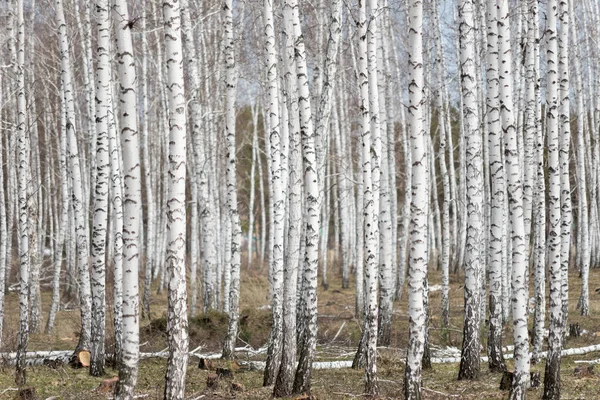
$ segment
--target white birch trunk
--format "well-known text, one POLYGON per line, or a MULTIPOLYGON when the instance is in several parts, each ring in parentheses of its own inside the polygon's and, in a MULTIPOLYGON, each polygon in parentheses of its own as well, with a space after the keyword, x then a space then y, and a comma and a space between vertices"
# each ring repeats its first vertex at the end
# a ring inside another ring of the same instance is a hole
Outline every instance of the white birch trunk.
POLYGON ((498 35, 497 2, 489 0, 487 4, 487 61, 486 65, 487 89, 487 124, 489 144, 489 168, 491 176, 491 203, 489 253, 488 277, 489 281, 489 326, 487 347, 489 367, 491 371, 501 371, 506 370, 502 349, 502 276, 503 246, 504 233, 506 220, 504 163, 502 157, 502 140, 500 118, 500 100, 498 52, 498 35))
MULTIPOLYGON (((576 112, 577 120, 577 144, 576 157, 577 161, 578 213, 577 225, 579 230, 577 251, 579 258, 578 267, 582 278, 580 295, 577 306, 580 311, 581 315, 587 316, 590 312, 589 307, 589 281, 590 257, 589 236, 588 197, 586 173, 586 145, 585 136, 587 135, 585 123, 586 115, 583 92, 584 90, 582 77, 581 53, 575 29, 571 29, 570 34, 571 42, 574 48, 574 56, 573 61, 574 65, 575 83, 576 112)), ((573 10, 573 1, 569 1, 569 13, 575 18, 573 10)))
POLYGON ((231 231, 231 242, 226 245, 231 247, 230 273, 230 280, 229 291, 224 292, 228 299, 229 307, 228 331, 223 350, 223 358, 232 358, 237 338, 239 314, 240 282, 241 244, 242 233, 238 209, 236 173, 236 111, 235 107, 237 78, 237 68, 235 62, 235 56, 233 22, 233 9, 232 0, 225 0, 223 4, 225 40, 225 66, 226 74, 225 79, 226 89, 225 132, 227 144, 227 200, 231 231))
POLYGON ((559 126, 560 138, 559 159, 561 175, 561 285, 562 315, 563 320, 562 327, 566 336, 567 330, 569 290, 568 283, 568 274, 571 249, 572 211, 570 176, 570 143, 571 139, 570 98, 569 43, 569 19, 568 0, 559 0, 559 13, 560 26, 558 32, 558 41, 559 51, 558 55, 559 93, 559 126))
POLYGON ((299 253, 304 255, 302 290, 302 298, 305 305, 304 314, 300 316, 304 326, 303 339, 299 346, 299 357, 294 386, 294 393, 310 393, 312 365, 315 356, 317 335, 317 276, 319 256, 320 210, 320 197, 318 179, 318 167, 315 148, 316 139, 313 124, 313 114, 311 109, 307 62, 307 54, 300 24, 298 4, 297 0, 286 0, 287 6, 292 9, 293 25, 293 32, 296 66, 296 79, 298 90, 298 102, 300 125, 300 132, 302 140, 302 154, 304 165, 305 200, 303 205, 305 218, 304 229, 304 252, 299 253))
POLYGON ((115 365, 120 365, 123 345, 123 237, 123 213, 121 152, 118 143, 116 122, 114 116, 114 108, 111 108, 108 113, 109 122, 108 123, 109 144, 111 175, 111 197, 112 229, 111 242, 109 242, 112 248, 113 274, 114 285, 113 290, 113 307, 114 353, 115 365))
POLYGON ((30 252, 28 184, 30 160, 28 142, 28 132, 26 126, 27 116, 25 90, 25 27, 23 13, 23 0, 17 0, 16 4, 17 18, 17 61, 16 65, 17 79, 16 85, 17 93, 17 119, 18 167, 18 194, 19 274, 19 327, 17 339, 17 360, 15 381, 19 387, 26 384, 25 358, 29 337, 29 292, 30 252))
POLYGON ((282 179, 287 185, 287 194, 283 192, 284 198, 287 197, 287 223, 284 235, 285 248, 283 257, 285 261, 283 268, 282 312, 281 355, 279 370, 275 381, 274 396, 280 397, 292 394, 296 371, 297 343, 302 336, 301 327, 297 322, 302 316, 297 305, 297 297, 302 294, 298 290, 298 280, 303 277, 297 273, 301 264, 301 245, 303 216, 302 212, 302 151, 299 112, 294 41, 294 11, 291 4, 285 2, 283 12, 284 73, 283 77, 281 135, 280 141, 281 153, 281 174, 287 174, 287 178, 282 179))
POLYGON ((256 215, 254 210, 256 198, 256 172, 259 155, 258 142, 258 101, 252 107, 252 139, 250 183, 250 195, 248 209, 248 224, 247 247, 247 268, 251 267, 254 256, 254 236, 256 220, 256 215))
POLYGON ((268 136, 270 163, 270 197, 271 201, 270 208, 270 252, 271 256, 269 265, 271 286, 271 306, 273 314, 273 323, 270 336, 263 385, 267 386, 274 383, 280 368, 282 345, 282 326, 284 249, 285 201, 283 190, 281 171, 281 129, 279 109, 280 104, 277 67, 278 55, 276 48, 276 42, 272 0, 264 0, 264 22, 265 44, 268 97, 269 132, 268 136))
POLYGON ((408 274, 408 311, 410 316, 409 329, 409 341, 404 378, 404 394, 406 399, 421 399, 421 376, 422 362, 425 340, 426 311, 424 305, 426 300, 425 283, 427 278, 428 258, 428 247, 429 181, 427 159, 427 149, 423 114, 424 100, 423 44, 423 2, 419 0, 411 0, 408 5, 409 31, 409 83, 408 134, 410 142, 412 166, 411 171, 411 190, 410 225, 408 229, 410 236, 408 274))
POLYGON ((186 272, 186 126, 186 103, 184 85, 180 6, 178 1, 164 1, 163 6, 165 50, 165 58, 167 73, 167 87, 169 118, 169 148, 168 155, 169 177, 167 188, 167 238, 166 267, 168 275, 168 307, 167 330, 169 354, 165 379, 165 399, 182 400, 185 394, 185 379, 188 356, 188 334, 186 272))
POLYGON ((502 130, 504 135, 504 152, 507 169, 508 201, 511 226, 512 250, 510 257, 512 269, 511 280, 513 328, 514 344, 514 375, 512 383, 511 399, 525 399, 530 376, 529 345, 528 327, 527 323, 529 292, 527 275, 529 263, 528 252, 528 245, 525 241, 527 236, 525 230, 523 217, 523 192, 521 163, 519 157, 519 144, 517 138, 515 113, 513 106, 511 41, 510 43, 510 24, 508 4, 507 0, 499 0, 498 5, 498 33, 500 61, 500 70, 499 75, 500 85, 502 130))
POLYGON ((123 0, 114 0, 113 15, 115 20, 116 46, 119 81, 119 124, 122 155, 123 217, 122 298, 122 352, 119 364, 119 378, 115 394, 115 399, 132 399, 137 381, 139 352, 139 284, 138 280, 140 243, 139 239, 141 198, 141 177, 137 122, 137 106, 136 73, 134 65, 131 25, 127 3, 123 0))
POLYGON ((471 0, 461 0, 459 5, 460 27, 460 46, 459 51, 461 67, 461 89, 463 101, 462 111, 463 117, 464 152, 465 166, 464 172, 465 178, 466 236, 464 263, 465 275, 465 285, 464 289, 465 311, 463 338, 460 369, 458 379, 476 379, 480 369, 480 272, 484 263, 481 244, 483 239, 481 229, 483 222, 483 204, 484 200, 483 185, 482 140, 478 122, 479 116, 477 99, 475 67, 475 42, 474 5, 471 0))
POLYGON ((68 146, 67 151, 67 156, 72 183, 72 203, 75 219, 75 229, 77 248, 78 283, 82 327, 76 351, 90 348, 91 332, 91 288, 90 290, 88 235, 86 228, 86 211, 83 206, 87 203, 84 198, 84 186, 82 178, 79 153, 75 131, 75 120, 74 89, 72 81, 72 76, 67 28, 63 7, 63 0, 56 0, 56 12, 59 29, 59 41, 61 64, 61 70, 64 98, 66 106, 66 125, 68 146))
POLYGON ((110 83, 111 76, 110 55, 110 28, 109 5, 107 0, 100 0, 95 3, 95 10, 97 33, 98 38, 96 56, 97 60, 95 109, 96 157, 95 187, 93 196, 94 208, 91 255, 92 259, 92 272, 91 279, 92 301, 91 352, 90 375, 95 376, 100 376, 104 374, 105 344, 105 314, 106 302, 105 298, 106 252, 106 238, 108 215, 108 201, 110 168, 108 134, 108 112, 112 105, 110 83))
POLYGON ((546 40, 546 59, 547 63, 546 78, 546 117, 548 166, 549 176, 548 198, 549 230, 548 236, 550 287, 550 319, 548 343, 548 355, 545 368, 544 387, 544 400, 560 399, 560 364, 563 335, 562 323, 563 319, 562 312, 561 284, 562 280, 561 263, 561 184, 560 157, 559 116, 558 65, 557 22, 558 6, 556 0, 549 0, 545 34, 546 40))

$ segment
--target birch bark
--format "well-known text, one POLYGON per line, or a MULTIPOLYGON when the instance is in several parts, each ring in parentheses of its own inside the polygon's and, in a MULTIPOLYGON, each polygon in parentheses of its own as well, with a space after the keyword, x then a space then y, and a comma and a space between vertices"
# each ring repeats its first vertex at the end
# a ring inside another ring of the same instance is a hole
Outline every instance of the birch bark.
POLYGON ((115 19, 116 46, 119 81, 119 125, 122 156, 123 214, 122 299, 122 352, 119 364, 119 377, 115 394, 116 399, 132 399, 138 375, 139 345, 139 248, 140 211, 141 203, 141 178, 137 120, 137 111, 136 76, 132 38, 132 27, 126 0, 114 0, 113 14, 115 19))
POLYGON ((78 146, 75 131, 76 118, 74 100, 74 91, 69 50, 69 42, 62 0, 56 0, 56 12, 59 29, 59 45, 60 51, 63 92, 66 109, 67 151, 67 157, 72 184, 72 205, 74 212, 77 249, 78 283, 81 320, 82 324, 81 332, 75 353, 81 350, 90 348, 91 332, 91 299, 90 278, 88 268, 89 263, 88 236, 86 228, 86 217, 84 207, 85 202, 83 192, 83 184, 78 146))
POLYGON ((548 343, 548 355, 545 368, 544 387, 543 398, 547 400, 560 399, 560 366, 563 332, 563 325, 561 289, 562 274, 561 269, 561 188, 559 120, 558 62, 557 25, 558 4, 556 0, 548 0, 547 24, 545 32, 546 42, 546 59, 547 63, 546 78, 546 116, 548 167, 548 178, 549 182, 548 193, 549 234, 548 235, 550 287, 550 319, 548 343))
POLYGON ((109 7, 107 0, 100 0, 95 3, 95 10, 97 34, 97 43, 96 96, 95 100, 96 160, 95 188, 93 197, 94 205, 92 240, 92 274, 91 278, 92 300, 91 352, 90 375, 95 376, 100 376, 104 374, 105 354, 105 315, 106 301, 105 296, 106 244, 108 213, 109 178, 110 172, 108 133, 108 111, 112 104, 110 88, 111 71, 110 64, 110 30, 109 7))
POLYGON ((17 341, 17 357, 15 381, 20 386, 26 385, 26 369, 25 360, 29 337, 29 285, 30 263, 29 244, 30 240, 29 233, 29 209, 28 194, 29 162, 28 133, 26 129, 27 116, 25 90, 25 27, 23 13, 23 0, 18 0, 16 4, 17 22, 17 57, 16 64, 17 80, 16 84, 17 94, 17 118, 18 164, 18 198, 19 270, 19 327, 17 341))
POLYGON ((517 138, 515 113, 513 108, 512 69, 509 10, 507 0, 498 0, 498 32, 500 63, 500 71, 499 75, 501 100, 500 107, 504 140, 504 151, 507 170, 507 183, 509 212, 511 225, 512 251, 510 264, 512 268, 511 280, 513 328, 514 344, 514 375, 512 383, 511 399, 525 399, 530 376, 529 339, 527 321, 529 292, 528 283, 528 245, 525 241, 527 236, 525 231, 523 209, 523 191, 521 163, 519 159, 519 142, 517 138))
POLYGON ((465 312, 461 361, 458 379, 475 379, 479 375, 480 365, 480 286, 479 282, 483 259, 481 244, 483 239, 481 229, 483 221, 483 184, 482 141, 478 120, 479 116, 477 100, 474 45, 476 29, 474 23, 474 3, 470 0, 461 0, 459 5, 460 27, 460 44, 459 51, 461 66, 461 88, 463 100, 462 110, 464 127, 463 131, 465 147, 464 157, 465 163, 466 217, 466 239, 464 264, 465 274, 465 285, 464 290, 465 312))
POLYGON ((411 214, 409 230, 410 234, 408 276, 409 343, 404 378, 404 394, 406 399, 421 399, 421 376, 422 362, 425 340, 426 311, 424 306, 426 301, 425 282, 427 278, 428 256, 428 245, 429 183, 426 139, 424 125, 424 115, 423 110, 424 102, 423 41, 423 2, 419 0, 411 0, 408 6, 409 28, 409 84, 408 133, 410 142, 412 166, 411 171, 411 214))
POLYGON ((229 292, 224 294, 229 298, 229 318, 227 335, 223 350, 223 358, 232 358, 238 331, 240 286, 241 242, 242 233, 238 209, 236 173, 236 111, 235 107, 237 78, 237 68, 235 62, 235 56, 233 22, 233 9, 232 0, 225 0, 223 4, 225 40, 225 61, 226 107, 225 130, 227 145, 227 195, 228 209, 231 227, 231 243, 226 245, 231 246, 230 288, 229 292))
POLYGON ((167 330, 169 354, 165 379, 165 399, 184 400, 186 374, 188 355, 188 329, 187 306, 186 269, 186 104, 184 86, 180 5, 178 1, 168 0, 163 2, 165 50, 165 58, 167 73, 167 87, 169 118, 169 148, 168 155, 169 177, 167 188, 168 198, 166 210, 167 216, 167 242, 166 265, 169 277, 168 288, 168 307, 167 330))

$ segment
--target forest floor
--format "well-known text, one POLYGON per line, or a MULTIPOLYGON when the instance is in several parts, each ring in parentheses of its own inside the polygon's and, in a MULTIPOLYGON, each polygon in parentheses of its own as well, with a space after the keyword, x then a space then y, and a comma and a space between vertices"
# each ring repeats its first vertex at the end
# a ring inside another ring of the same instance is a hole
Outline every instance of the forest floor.
MULTIPOLYGON (((328 291, 319 286, 319 325, 317 358, 321 361, 352 360, 361 331, 360 323, 354 316, 354 288, 343 289, 335 271, 331 271, 328 291)), ((101 389, 103 381, 117 375, 116 369, 108 368, 105 377, 90 377, 86 369, 74 369, 66 365, 53 368, 46 366, 29 367, 27 373, 27 386, 34 389, 34 397, 20 396, 32 399, 77 399, 96 400, 112 398, 112 394, 101 389)), ((239 365, 215 359, 214 366, 234 369, 232 378, 220 380, 215 388, 207 389, 207 376, 213 372, 199 369, 196 358, 190 360, 187 372, 186 400, 221 399, 268 399, 273 387, 262 388, 262 372, 235 368, 239 365), (232 390, 232 381, 243 384, 242 392, 232 390)), ((433 364, 433 369, 423 371, 424 399, 508 399, 508 392, 498 389, 502 374, 488 372, 487 364, 482 362, 480 378, 474 381, 457 381, 459 363, 433 364)), ((242 273, 241 294, 241 319, 238 346, 246 346, 258 349, 265 346, 270 328, 270 312, 267 299, 268 283, 265 271, 244 269, 242 273)), ((405 355, 408 338, 408 316, 406 312, 406 293, 394 306, 393 333, 391 346, 379 349, 378 373, 381 398, 401 398, 405 355)), ((580 279, 574 270, 570 276, 569 323, 579 323, 585 332, 582 336, 566 340, 566 349, 600 344, 600 289, 600 269, 592 269, 590 275, 590 317, 581 317, 576 309, 580 288, 580 279)), ((440 328, 440 290, 430 294, 431 311, 430 338, 433 348, 460 347, 462 338, 463 312, 462 276, 451 276, 451 328, 443 332, 440 328)), ((363 398, 363 370, 341 369, 313 370, 312 395, 318 400, 363 398)), ((575 360, 600 359, 600 351, 584 355, 564 357, 561 365, 562 387, 562 399, 600 399, 600 370, 584 378, 574 374, 575 360)), ((30 337, 29 350, 69 350, 76 346, 80 326, 78 309, 59 311, 55 330, 51 335, 35 334, 30 337)), ((216 312, 200 315, 190 320, 190 349, 201 348, 197 353, 208 354, 220 351, 226 330, 226 316, 216 312)), ((152 320, 142 320, 141 327, 140 350, 147 353, 166 349, 166 292, 159 294, 153 293, 152 320)), ((162 399, 166 359, 153 358, 141 361, 136 398, 154 400, 162 399)), ((16 330, 18 326, 18 307, 17 294, 12 292, 7 295, 4 335, 2 351, 13 351, 16 347, 16 330)), ((20 398, 14 380, 14 367, 0 367, 0 400, 20 398)), ((504 345, 512 343, 511 324, 507 323, 504 334, 504 345)), ((433 270, 430 274, 430 286, 440 283, 440 274, 433 270)), ((541 399, 542 388, 529 390, 528 398, 541 399)), ((264 353, 252 356, 242 355, 239 360, 265 360, 264 353)), ((45 318, 51 294, 45 292, 43 296, 45 318)), ((532 371, 540 371, 543 380, 544 361, 532 367, 532 371)), ((112 351, 109 325, 107 352, 112 351)), ((508 360, 508 368, 512 369, 512 361, 508 360)), ((108 312, 107 321, 112 317, 108 312)))

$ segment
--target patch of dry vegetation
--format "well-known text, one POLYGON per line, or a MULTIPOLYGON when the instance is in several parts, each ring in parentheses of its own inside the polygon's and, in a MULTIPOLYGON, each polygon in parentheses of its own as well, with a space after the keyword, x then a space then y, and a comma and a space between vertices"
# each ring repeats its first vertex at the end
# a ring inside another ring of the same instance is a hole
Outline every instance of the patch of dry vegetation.
MULTIPOLYGON (((341 282, 333 270, 329 282, 329 291, 319 287, 319 346, 317 354, 320 360, 352 359, 361 331, 361 323, 354 315, 354 288, 341 289, 341 282)), ((75 369, 65 366, 54 368, 40 366, 28 368, 28 386, 35 389, 35 398, 40 399, 56 396, 61 399, 81 399, 84 395, 87 400, 106 399, 111 396, 100 388, 103 381, 117 375, 115 370, 109 368, 106 377, 94 378, 89 376, 86 369, 75 369)), ((262 372, 243 369, 229 363, 216 360, 213 368, 225 368, 233 370, 233 378, 219 378, 215 387, 207 388, 207 378, 216 371, 200 370, 195 360, 188 366, 186 397, 208 399, 264 399, 270 397, 271 388, 262 388, 262 372), (234 389, 232 383, 241 384, 234 389)), ((499 390, 500 374, 488 373, 486 364, 482 363, 481 377, 474 382, 457 381, 458 364, 434 364, 433 369, 423 371, 424 399, 507 399, 507 393, 499 390)), ((240 346, 249 345, 256 349, 266 344, 271 325, 271 313, 267 303, 268 281, 263 270, 255 268, 242 270, 241 299, 240 346)), ((393 333, 390 347, 380 349, 378 368, 382 398, 401 398, 405 351, 407 343, 408 319, 405 296, 394 305, 393 333)), ((588 333, 576 338, 568 338, 566 346, 570 348, 600 344, 600 293, 593 290, 600 287, 600 270, 592 269, 590 276, 590 317, 581 317, 576 309, 580 280, 576 273, 570 274, 570 288, 569 323, 578 323, 588 333)), ((430 337, 433 345, 460 347, 462 338, 463 308, 462 276, 457 276, 451 280, 451 328, 446 330, 441 330, 440 311, 440 292, 433 292, 430 297, 431 310, 430 337)), ((363 391, 363 370, 339 369, 335 370, 315 370, 313 374, 313 397, 324 400, 361 398, 363 391)), ((574 376, 575 360, 600 359, 600 352, 581 356, 565 357, 561 366, 563 399, 600 399, 600 366, 593 376, 574 376)), ((224 314, 212 311, 190 319, 190 348, 202 347, 201 352, 220 352, 228 321, 224 314)), ((31 336, 30 350, 71 349, 76 345, 79 328, 79 309, 59 311, 55 330, 51 335, 35 334, 31 336)), ((143 320, 141 330, 141 350, 146 352, 162 350, 166 347, 166 293, 158 294, 153 292, 151 321, 143 320)), ((149 400, 162 399, 166 361, 160 358, 141 361, 137 393, 149 400)), ((3 351, 12 351, 16 347, 17 297, 12 293, 7 296, 7 309, 3 351)), ((15 387, 12 367, 2 367, 0 371, 0 400, 19 398, 15 387)), ((511 323, 505 327, 504 344, 512 343, 511 323)), ((440 274, 436 271, 430 271, 430 285, 440 283, 440 274)), ((529 398, 540 398, 542 388, 530 390, 529 398)), ((49 293, 44 293, 44 318, 50 301, 49 293)), ((544 362, 532 367, 533 371, 543 372, 544 362)), ((110 338, 107 351, 112 351, 110 338)))

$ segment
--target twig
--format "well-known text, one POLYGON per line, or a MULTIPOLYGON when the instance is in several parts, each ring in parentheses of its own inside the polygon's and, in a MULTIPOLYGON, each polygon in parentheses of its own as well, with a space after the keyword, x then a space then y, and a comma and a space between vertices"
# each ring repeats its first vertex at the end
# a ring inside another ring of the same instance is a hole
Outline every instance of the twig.
POLYGON ((341 332, 344 327, 346 323, 344 320, 342 324, 333 338, 330 342, 330 344, 334 342, 337 338, 341 332))
POLYGON ((6 389, 1 392, 0 393, 1 394, 3 394, 9 391, 17 391, 20 389, 16 388, 8 388, 6 389))

